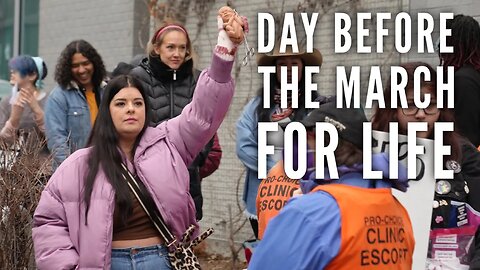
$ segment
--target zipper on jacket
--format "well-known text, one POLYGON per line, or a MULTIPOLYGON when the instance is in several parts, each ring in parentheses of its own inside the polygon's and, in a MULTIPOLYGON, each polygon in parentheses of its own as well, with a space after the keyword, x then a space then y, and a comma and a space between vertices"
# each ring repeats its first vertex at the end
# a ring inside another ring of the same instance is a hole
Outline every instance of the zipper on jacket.
POLYGON ((173 79, 175 82, 176 78, 176 70, 173 70, 173 79))
MULTIPOLYGON (((170 85, 170 118, 173 118, 174 116, 174 100, 173 85, 173 81, 170 85)), ((175 75, 175 70, 174 73, 175 75)))

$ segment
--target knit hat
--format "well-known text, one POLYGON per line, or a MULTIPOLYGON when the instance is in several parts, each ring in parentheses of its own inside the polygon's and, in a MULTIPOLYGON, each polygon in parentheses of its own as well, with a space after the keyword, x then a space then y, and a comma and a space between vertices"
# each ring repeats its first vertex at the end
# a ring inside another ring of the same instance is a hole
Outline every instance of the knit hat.
POLYGON ((315 127, 316 122, 325 122, 333 124, 337 130, 339 137, 355 145, 361 150, 363 147, 363 123, 368 121, 362 109, 348 108, 337 108, 335 102, 330 102, 322 105, 308 114, 306 118, 300 122, 307 128, 315 127))

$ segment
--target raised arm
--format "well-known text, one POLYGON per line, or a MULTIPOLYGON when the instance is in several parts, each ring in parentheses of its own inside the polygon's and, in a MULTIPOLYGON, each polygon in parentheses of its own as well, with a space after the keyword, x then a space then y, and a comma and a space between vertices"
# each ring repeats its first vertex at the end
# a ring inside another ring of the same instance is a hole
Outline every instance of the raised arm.
MULTIPOLYGON (((166 122, 167 136, 175 146, 188 166, 202 148, 213 136, 219 127, 227 112, 233 96, 234 84, 231 75, 234 57, 238 46, 242 39, 238 43, 231 41, 237 39, 231 38, 238 36, 240 31, 243 37, 242 25, 245 21, 238 19, 238 15, 234 15, 225 20, 218 16, 218 28, 219 30, 218 41, 213 54, 210 67, 202 72, 197 82, 193 97, 192 102, 187 105, 179 116, 166 122)), ((246 27, 246 21, 244 25, 246 27)))

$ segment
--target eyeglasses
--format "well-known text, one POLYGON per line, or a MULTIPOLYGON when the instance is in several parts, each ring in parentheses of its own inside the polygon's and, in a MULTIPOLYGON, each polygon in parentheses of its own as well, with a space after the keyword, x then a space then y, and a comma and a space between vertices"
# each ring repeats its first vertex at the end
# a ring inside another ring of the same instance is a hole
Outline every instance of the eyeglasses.
MULTIPOLYGON (((408 107, 406 108, 402 108, 402 111, 404 115, 408 116, 412 116, 417 114, 420 109, 414 104, 408 104, 408 107)), ((439 111, 439 110, 436 103, 430 103, 428 107, 423 109, 424 113, 428 115, 434 115, 438 113, 439 111)))

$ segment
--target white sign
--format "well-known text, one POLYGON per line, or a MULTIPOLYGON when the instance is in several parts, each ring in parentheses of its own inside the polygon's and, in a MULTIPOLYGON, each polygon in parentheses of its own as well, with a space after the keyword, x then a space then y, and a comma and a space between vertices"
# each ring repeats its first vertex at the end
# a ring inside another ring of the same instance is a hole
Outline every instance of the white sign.
MULTIPOLYGON (((392 188, 392 193, 402 204, 406 209, 411 219, 415 240, 415 248, 413 256, 413 270, 421 270, 425 269, 428 249, 432 211, 432 207, 435 189, 434 166, 433 160, 434 154, 434 144, 433 140, 423 139, 418 138, 416 144, 425 146, 425 154, 417 156, 417 179, 409 181, 409 188, 405 193, 392 188)), ((373 148, 372 153, 388 152, 389 146, 388 132, 372 131, 373 140, 372 145, 373 148)), ((407 136, 399 135, 398 142, 399 162, 407 166, 407 136)))

